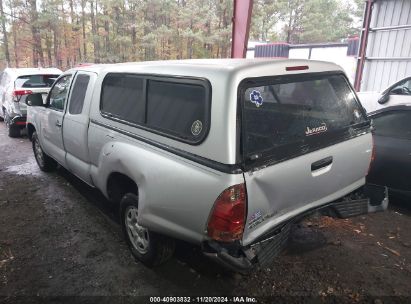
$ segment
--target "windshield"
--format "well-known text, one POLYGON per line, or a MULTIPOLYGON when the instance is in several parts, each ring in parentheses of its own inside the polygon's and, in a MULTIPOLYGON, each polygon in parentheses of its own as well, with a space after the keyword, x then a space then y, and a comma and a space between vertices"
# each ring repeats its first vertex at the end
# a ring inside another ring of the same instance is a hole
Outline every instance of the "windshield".
POLYGON ((285 77, 275 77, 256 80, 247 80, 242 91, 243 97, 243 148, 246 159, 268 156, 277 160, 285 158, 289 155, 295 155, 303 151, 307 152, 319 146, 329 145, 335 142, 338 138, 345 137, 355 131, 355 127, 368 122, 354 94, 345 77, 341 74, 333 75, 304 74, 285 77))
POLYGON ((51 87, 54 82, 59 76, 60 75, 25 75, 27 76, 22 76, 18 77, 15 81, 15 87, 18 88, 42 88, 51 87))

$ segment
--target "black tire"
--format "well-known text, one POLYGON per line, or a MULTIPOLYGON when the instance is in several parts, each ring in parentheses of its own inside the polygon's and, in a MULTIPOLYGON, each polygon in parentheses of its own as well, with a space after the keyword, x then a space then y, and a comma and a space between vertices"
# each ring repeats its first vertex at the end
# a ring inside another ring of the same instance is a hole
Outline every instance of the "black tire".
POLYGON ((36 132, 33 132, 32 137, 32 146, 34 155, 37 163, 40 169, 45 172, 49 172, 53 170, 57 167, 57 165, 56 161, 47 155, 46 155, 42 149, 36 132))
MULTIPOLYGON (((127 217, 130 221, 130 210, 134 210, 138 211, 138 195, 131 193, 126 193, 123 197, 120 203, 121 226, 128 245, 134 257, 149 267, 157 266, 167 261, 173 255, 175 247, 175 241, 165 236, 160 235, 140 226, 135 222, 136 226, 144 229, 144 235, 147 234, 148 244, 144 250, 135 245, 136 241, 131 241, 131 236, 133 233, 127 226, 127 217)), ((136 238, 140 238, 137 235, 136 238)))
POLYGON ((9 137, 13 138, 20 137, 21 135, 21 129, 15 126, 11 126, 7 124, 8 134, 9 137))

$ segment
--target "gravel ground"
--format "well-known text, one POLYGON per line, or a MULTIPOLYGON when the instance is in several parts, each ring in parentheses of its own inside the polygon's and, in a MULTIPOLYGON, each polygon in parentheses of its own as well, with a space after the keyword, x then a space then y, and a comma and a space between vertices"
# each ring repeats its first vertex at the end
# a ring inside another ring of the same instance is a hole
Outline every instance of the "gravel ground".
POLYGON ((31 144, 27 138, 12 139, 7 137, 4 124, 0 122, 0 300, 11 303, 16 299, 49 299, 53 297, 77 296, 81 299, 98 295, 99 302, 109 298, 111 303, 117 299, 139 299, 133 296, 187 296, 238 295, 259 297, 258 301, 268 303, 274 301, 297 302, 308 296, 315 300, 353 302, 371 301, 371 303, 402 302, 411 301, 411 200, 395 201, 386 212, 342 220, 317 215, 307 219, 294 227, 291 240, 286 252, 276 259, 269 268, 253 270, 249 275, 233 274, 222 269, 204 257, 197 248, 182 242, 178 244, 176 253, 168 263, 151 270, 133 259, 125 244, 117 218, 118 210, 107 202, 99 192, 90 188, 61 168, 55 172, 47 174, 39 170, 32 154, 31 144))

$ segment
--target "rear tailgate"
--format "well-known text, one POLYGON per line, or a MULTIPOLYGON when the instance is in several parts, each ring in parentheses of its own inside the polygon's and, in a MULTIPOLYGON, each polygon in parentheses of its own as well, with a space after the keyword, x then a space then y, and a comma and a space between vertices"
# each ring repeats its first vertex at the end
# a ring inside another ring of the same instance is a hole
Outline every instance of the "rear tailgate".
POLYGON ((246 80, 239 86, 242 97, 242 125, 243 153, 246 170, 244 174, 246 183, 248 199, 248 216, 243 238, 243 245, 249 244, 279 224, 306 211, 328 203, 353 191, 364 184, 371 157, 372 137, 369 128, 369 123, 344 74, 334 72, 309 74, 246 80))
POLYGON ((44 102, 51 87, 55 80, 59 75, 26 75, 18 77, 15 81, 15 92, 26 93, 15 97, 18 99, 20 110, 22 115, 26 115, 27 111, 27 107, 25 103, 28 94, 34 93, 42 93, 44 102))

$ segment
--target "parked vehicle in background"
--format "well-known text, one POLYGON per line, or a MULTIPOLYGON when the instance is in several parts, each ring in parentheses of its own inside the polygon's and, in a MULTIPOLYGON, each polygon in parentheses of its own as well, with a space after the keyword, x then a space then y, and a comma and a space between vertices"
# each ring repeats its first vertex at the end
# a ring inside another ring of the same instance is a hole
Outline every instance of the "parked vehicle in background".
POLYGON ((59 163, 87 183, 101 190, 106 197, 120 206, 122 228, 134 256, 148 265, 154 265, 164 261, 173 253, 174 237, 199 245, 207 256, 235 270, 249 269, 255 264, 267 265, 280 252, 287 240, 292 223, 315 210, 329 208, 335 214, 344 217, 385 209, 388 201, 384 198, 385 188, 381 189, 382 199, 373 201, 364 196, 364 185, 372 154, 372 138, 370 124, 341 68, 331 63, 302 60, 181 60, 130 64, 96 65, 76 68, 66 72, 54 83, 44 106, 40 94, 31 94, 26 101, 29 105, 27 125, 37 163, 43 171, 49 171, 59 163))
POLYGON ((371 113, 380 109, 393 106, 411 104, 411 77, 407 77, 390 86, 382 92, 358 92, 357 94, 363 107, 366 109, 367 113, 371 113))
POLYGON ((53 83, 62 72, 61 70, 54 68, 7 68, 0 74, 0 119, 5 121, 8 131, 8 135, 11 137, 16 137, 20 135, 22 129, 25 129, 26 125, 26 107, 25 100, 28 95, 34 93, 40 93, 46 96, 53 83))
POLYGON ((374 127, 374 137, 375 153, 368 177, 368 181, 375 184, 387 186, 392 191, 411 194, 411 103, 407 105, 387 107, 374 112, 370 117, 372 119, 374 127))

